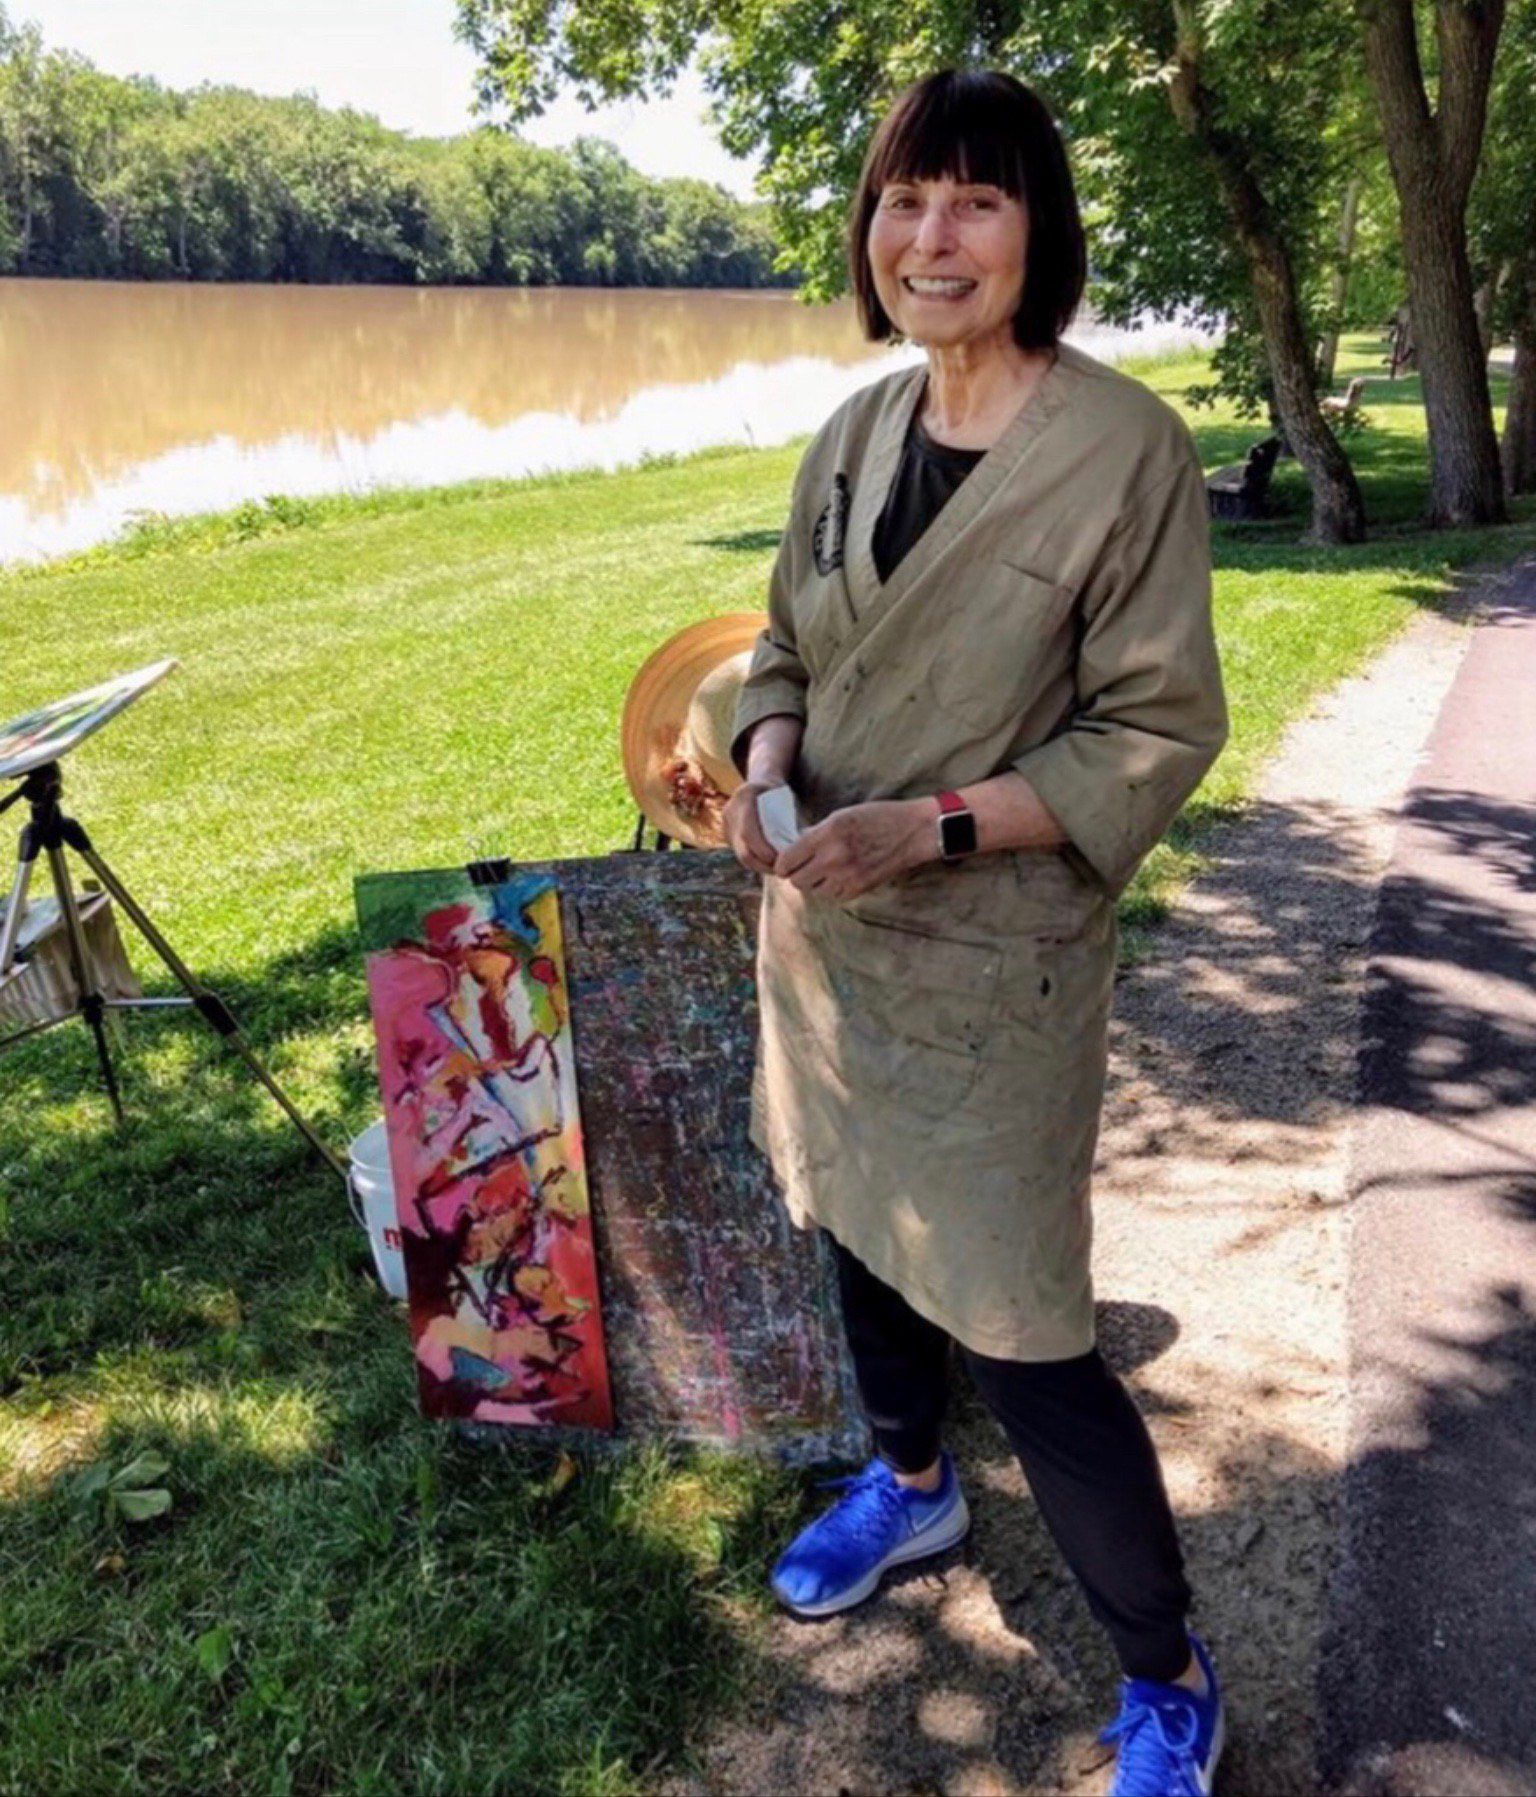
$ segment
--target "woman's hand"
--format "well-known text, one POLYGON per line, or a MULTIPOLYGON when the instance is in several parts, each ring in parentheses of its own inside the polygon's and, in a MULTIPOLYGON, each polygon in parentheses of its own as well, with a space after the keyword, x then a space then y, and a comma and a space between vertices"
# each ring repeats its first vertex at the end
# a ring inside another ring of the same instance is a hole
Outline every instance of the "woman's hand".
POLYGON ((776 852, 763 833, 757 810, 757 796, 783 781, 747 781, 733 791, 724 808, 722 822, 728 845, 743 865, 762 876, 773 872, 776 852))
POLYGON ((831 900, 848 900, 937 856, 936 808, 932 799, 868 801, 834 811, 778 854, 769 870, 803 890, 831 900))

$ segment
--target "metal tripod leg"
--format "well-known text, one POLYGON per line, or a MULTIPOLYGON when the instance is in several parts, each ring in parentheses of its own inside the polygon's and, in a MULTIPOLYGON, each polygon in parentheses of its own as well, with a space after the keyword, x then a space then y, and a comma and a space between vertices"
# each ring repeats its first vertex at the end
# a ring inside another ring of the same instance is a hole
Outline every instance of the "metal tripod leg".
POLYGON ((78 1011, 90 1027, 95 1043, 104 1081, 118 1125, 125 1121, 120 1093, 104 1022, 104 999, 95 982, 85 944, 78 906, 63 849, 57 841, 48 841, 43 850, 47 856, 62 917, 70 962, 79 997, 78 1011))
POLYGON ((17 869, 8 906, 0 932, 0 980, 11 971, 31 877, 37 854, 36 834, 29 823, 21 832, 17 869))
POLYGON ((348 1179, 348 1170, 292 1103, 251 1048, 222 998, 202 985, 91 844, 83 828, 74 819, 64 819, 64 838, 90 867, 102 885, 147 940, 211 1027, 239 1054, 248 1067, 307 1140, 343 1180, 348 1179))

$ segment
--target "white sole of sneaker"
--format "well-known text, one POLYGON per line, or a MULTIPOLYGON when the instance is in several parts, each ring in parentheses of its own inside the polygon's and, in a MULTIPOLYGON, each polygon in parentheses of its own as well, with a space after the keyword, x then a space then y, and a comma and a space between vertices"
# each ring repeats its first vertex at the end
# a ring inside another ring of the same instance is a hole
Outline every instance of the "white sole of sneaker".
POLYGON ((946 1551, 962 1541, 970 1529, 970 1515, 962 1492, 954 1510, 934 1531, 915 1536, 895 1549, 860 1582, 838 1597, 815 1604, 803 1604, 790 1601, 775 1591, 775 1595, 783 1606, 797 1616, 809 1619, 824 1618, 857 1606, 874 1593, 886 1572, 894 1567, 930 1557, 946 1551))
POLYGON ((1223 1703, 1213 1734, 1210 1756, 1203 1774, 1197 1773, 1202 1792, 1202 1797, 1210 1797, 1213 1791, 1217 1767, 1224 1743, 1225 1727, 1225 1704, 1223 1703))

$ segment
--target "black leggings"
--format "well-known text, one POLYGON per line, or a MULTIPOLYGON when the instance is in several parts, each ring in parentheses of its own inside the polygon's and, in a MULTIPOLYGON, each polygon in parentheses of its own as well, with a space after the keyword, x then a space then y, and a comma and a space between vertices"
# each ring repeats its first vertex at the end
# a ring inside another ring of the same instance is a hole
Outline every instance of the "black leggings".
MULTIPOLYGON (((1123 1382, 1108 1368, 1096 1347, 1081 1356, 1053 1361, 1012 1361, 985 1356, 960 1345, 970 1376, 1016 1452, 1039 1511, 1096 1616, 1110 1634, 1126 1676, 1173 1681, 1191 1657, 1184 1618, 1192 1599, 1152 1437, 1123 1382)), ((949 1338, 830 1236, 838 1268, 844 1323, 863 1403, 880 1456, 898 1472, 920 1472, 932 1464, 939 1452, 947 1394, 949 1338)))

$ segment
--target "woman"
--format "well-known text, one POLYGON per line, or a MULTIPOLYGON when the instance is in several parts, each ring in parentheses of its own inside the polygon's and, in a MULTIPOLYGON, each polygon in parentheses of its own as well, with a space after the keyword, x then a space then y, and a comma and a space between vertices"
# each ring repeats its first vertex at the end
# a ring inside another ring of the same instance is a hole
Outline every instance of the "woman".
POLYGON ((928 358, 857 391, 824 424, 801 461, 760 638, 738 703, 732 758, 745 777, 723 817, 731 848, 765 878, 757 965, 762 1024, 751 1133, 771 1161, 794 1220, 831 1235, 851 1353, 879 1453, 774 1568, 774 1591, 797 1614, 826 1616, 864 1599, 889 1567, 952 1547, 969 1525, 955 1470, 940 1441, 950 1341, 1009 1436, 1046 1522, 1112 1639, 1125 1672, 1119 1714, 1101 1738, 1120 1741, 1115 1791, 1208 1793, 1222 1735, 1221 1697, 1208 1651, 1184 1626, 1190 1593, 1155 1450, 1132 1399, 1094 1347, 1088 1191, 1103 1092, 1119 892, 1221 750, 1228 724, 1211 624, 1208 528, 1201 466, 1183 421, 1145 388, 1059 341, 1084 287, 1085 250, 1065 150, 1033 93, 1004 74, 941 71, 905 91, 873 137, 850 218, 850 266, 866 336, 920 341, 928 358), (758 795, 791 782, 809 827, 777 854, 759 826, 758 795))

